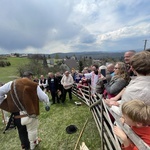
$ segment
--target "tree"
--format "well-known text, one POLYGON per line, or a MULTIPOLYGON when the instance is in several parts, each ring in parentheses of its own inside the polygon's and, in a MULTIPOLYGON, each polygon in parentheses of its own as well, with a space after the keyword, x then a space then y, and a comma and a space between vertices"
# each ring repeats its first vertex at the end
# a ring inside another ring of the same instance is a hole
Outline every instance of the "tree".
POLYGON ((21 56, 18 54, 20 53, 18 53, 13 54, 17 57, 21 56))
POLYGON ((82 72, 83 68, 83 63, 80 59, 79 64, 79 72, 82 72))
POLYGON ((49 60, 51 57, 51 55, 48 55, 49 60))
POLYGON ((44 54, 43 61, 43 67, 48 67, 47 60, 44 54))
POLYGON ((73 55, 75 59, 76 61, 77 59, 77 58, 75 54, 73 55))
POLYGON ((66 56, 66 59, 70 59, 70 57, 68 56, 66 56))
POLYGON ((22 65, 17 68, 18 72, 18 73, 21 77, 22 75, 25 71, 32 71, 34 75, 47 74, 48 73, 48 69, 45 67, 43 67, 42 60, 43 62, 41 55, 34 55, 30 58, 30 62, 27 64, 22 65))
POLYGON ((59 59, 59 56, 56 52, 55 59, 59 59))

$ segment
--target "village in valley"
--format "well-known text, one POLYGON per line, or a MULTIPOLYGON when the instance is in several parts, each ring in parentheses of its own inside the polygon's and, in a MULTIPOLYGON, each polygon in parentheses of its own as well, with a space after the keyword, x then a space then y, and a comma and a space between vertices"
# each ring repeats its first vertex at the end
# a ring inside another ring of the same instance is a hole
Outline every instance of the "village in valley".
MULTIPOLYGON (((4 67, 7 66, 11 65, 11 63, 7 61, 7 57, 13 57, 26 58, 31 60, 31 62, 29 66, 28 65, 29 69, 32 68, 33 72, 36 74, 40 73, 40 70, 38 73, 37 69, 33 70, 34 67, 32 66, 36 65, 36 68, 41 66, 45 71, 50 70, 53 72, 57 72, 58 71, 62 73, 66 70, 70 71, 73 69, 74 69, 79 72, 81 72, 82 71, 84 67, 89 67, 93 64, 97 64, 99 66, 103 65, 107 65, 109 63, 113 63, 117 61, 122 61, 123 59, 123 51, 122 53, 116 52, 117 53, 113 53, 89 52, 84 52, 82 53, 63 53, 45 54, 28 54, 14 53, 2 55, 0 57, 0 66, 4 67)), ((18 68, 18 69, 20 73, 24 70, 18 68)), ((19 67, 22 68, 23 66, 19 67)))

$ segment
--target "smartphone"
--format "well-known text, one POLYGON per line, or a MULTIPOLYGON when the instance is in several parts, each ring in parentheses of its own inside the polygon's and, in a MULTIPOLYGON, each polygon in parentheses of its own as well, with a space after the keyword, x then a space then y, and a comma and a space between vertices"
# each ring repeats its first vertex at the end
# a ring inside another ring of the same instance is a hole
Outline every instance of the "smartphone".
POLYGON ((106 76, 106 69, 101 69, 101 73, 105 78, 106 76))

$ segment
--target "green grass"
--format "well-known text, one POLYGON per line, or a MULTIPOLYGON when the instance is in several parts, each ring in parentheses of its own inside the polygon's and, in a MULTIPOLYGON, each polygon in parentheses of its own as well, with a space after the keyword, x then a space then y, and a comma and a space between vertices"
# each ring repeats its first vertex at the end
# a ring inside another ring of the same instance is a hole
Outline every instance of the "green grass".
MULTIPOLYGON (((89 109, 84 103, 80 106, 77 106, 73 103, 80 100, 77 97, 73 96, 73 101, 69 101, 67 96, 66 105, 58 104, 52 105, 50 111, 46 112, 44 108, 43 103, 40 103, 39 127, 39 131, 38 129, 39 136, 42 140, 41 144, 35 149, 38 150, 73 150, 85 123, 88 118, 88 121, 86 125, 83 133, 80 139, 79 144, 76 150, 79 150, 79 146, 82 142, 86 142, 85 143, 89 149, 90 150, 99 150, 100 148, 100 137, 95 123, 92 115, 89 109), (65 130, 67 126, 72 124, 76 125, 78 129, 76 133, 72 134, 67 134, 65 130)), ((17 130, 14 129, 7 131, 4 135, 3 132, 5 128, 4 124, 2 123, 2 119, 0 119, 0 149, 7 150, 20 150, 21 148, 17 130)), ((0 68, 1 73, 0 74, 0 82, 6 82, 11 80, 17 76, 16 72, 18 72, 16 68, 20 65, 27 63, 29 60, 26 58, 8 58, 8 62, 9 60, 12 66, 8 67, 0 68)), ((2 118, 1 113, 0 111, 0 118, 2 118)))
MULTIPOLYGON (((39 118, 39 131, 38 129, 39 136, 42 140, 41 144, 35 149, 40 150, 73 150, 85 123, 88 118, 88 121, 85 127, 77 148, 77 150, 79 150, 79 144, 80 146, 82 142, 85 142, 89 149, 92 150, 99 150, 100 148, 100 139, 98 131, 94 121, 91 113, 87 106, 83 103, 81 106, 77 106, 74 104, 74 100, 75 101, 79 101, 76 97, 72 97, 75 99, 71 102, 67 100, 65 105, 59 104, 51 105, 51 108, 49 112, 46 112, 42 103, 40 103, 41 108, 40 110, 41 112, 39 118), (71 134, 67 134, 66 131, 66 127, 71 124, 75 125, 78 129, 76 133, 71 134)), ((5 134, 2 133, 5 127, 1 122, 0 125, 0 145, 1 149, 13 150, 19 150, 20 148, 20 142, 18 136, 17 130, 13 129, 12 129, 8 131, 7 130, 5 134)))
POLYGON ((29 59, 27 58, 11 57, 7 57, 7 60, 5 61, 9 61, 11 64, 11 66, 1 67, 0 68, 0 82, 4 83, 10 81, 14 79, 18 76, 17 72, 17 68, 22 65, 27 64, 29 61, 29 59))

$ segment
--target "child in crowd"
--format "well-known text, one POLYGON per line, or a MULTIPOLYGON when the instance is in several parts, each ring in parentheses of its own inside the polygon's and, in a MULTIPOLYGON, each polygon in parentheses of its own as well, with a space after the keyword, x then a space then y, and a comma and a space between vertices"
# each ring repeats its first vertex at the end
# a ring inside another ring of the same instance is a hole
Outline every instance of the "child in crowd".
POLYGON ((83 86, 82 87, 83 83, 82 82, 81 79, 77 85, 78 93, 79 95, 83 95, 82 94, 80 91, 81 88, 82 90, 83 86))
MULTIPOLYGON (((122 113, 123 117, 121 118, 123 123, 125 123, 130 126, 133 131, 147 144, 150 146, 150 106, 146 104, 142 101, 138 100, 133 100, 123 103, 122 108, 122 113)), ((138 149, 127 136, 122 129, 121 129, 117 126, 115 126, 114 129, 114 133, 121 139, 123 143, 122 148, 122 150, 138 150, 138 149)))

